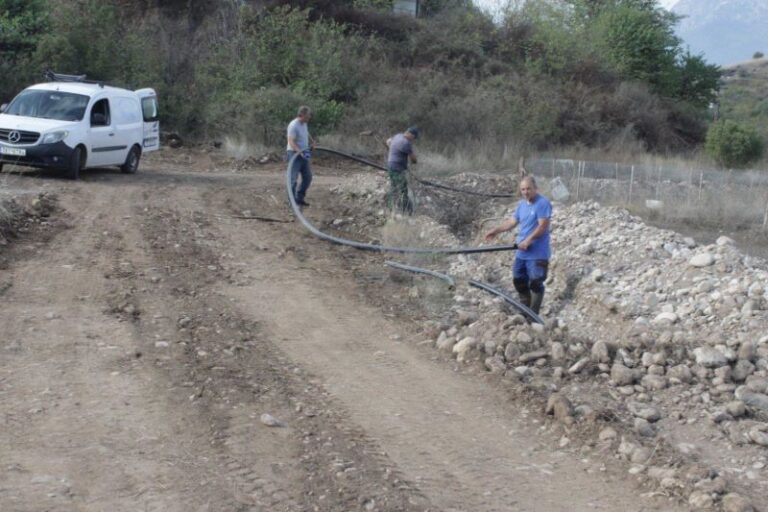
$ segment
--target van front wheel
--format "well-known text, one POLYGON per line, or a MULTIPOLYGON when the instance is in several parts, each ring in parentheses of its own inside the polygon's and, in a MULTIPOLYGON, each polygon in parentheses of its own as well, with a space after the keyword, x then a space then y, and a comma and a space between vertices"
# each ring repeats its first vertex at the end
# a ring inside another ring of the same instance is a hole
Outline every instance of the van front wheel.
POLYGON ((137 172, 139 165, 141 154, 141 149, 137 146, 133 146, 127 155, 125 163, 121 167, 121 172, 132 174, 137 172))
POLYGON ((75 180, 79 179, 79 174, 83 166, 84 162, 84 149, 81 147, 77 147, 72 154, 70 159, 69 172, 69 178, 75 180))

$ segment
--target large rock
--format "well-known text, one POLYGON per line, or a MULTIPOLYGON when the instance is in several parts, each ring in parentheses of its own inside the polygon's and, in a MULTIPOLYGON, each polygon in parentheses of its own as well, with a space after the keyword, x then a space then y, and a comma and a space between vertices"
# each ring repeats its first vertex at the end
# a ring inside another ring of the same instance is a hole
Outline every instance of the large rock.
POLYGON ((592 358, 595 362, 600 363, 607 364, 611 362, 611 358, 610 351, 609 347, 607 343, 603 341, 597 341, 592 347, 591 352, 592 358))
POLYGON ((565 348, 563 344, 559 342, 553 342, 551 347, 550 356, 553 361, 560 361, 564 360, 566 355, 565 348))
POLYGON ((670 368, 667 372, 667 376, 670 380, 674 379, 676 382, 685 383, 690 383, 693 379, 693 374, 690 368, 685 365, 681 364, 670 368))
POLYGON ((694 256, 689 260, 689 264, 694 267, 701 268, 710 266, 715 263, 715 258, 712 254, 707 252, 708 253, 702 253, 694 256))
POLYGON ((486 358, 484 363, 486 368, 489 372, 497 374, 505 372, 507 368, 504 360, 501 355, 494 355, 496 356, 486 358))
POLYGON ((695 491, 689 496, 688 503, 692 508, 692 509, 698 511, 702 510, 703 511, 712 509, 714 505, 714 501, 710 494, 700 491, 695 491))
POLYGON ((467 353, 474 347, 476 343, 476 338, 471 337, 464 338, 454 345, 452 349, 453 353, 457 354, 457 360, 462 361, 465 359, 467 353))
POLYGON ((768 447, 768 425, 756 425, 749 430, 748 435, 750 440, 754 443, 764 447, 768 447))
POLYGON ((565 397, 559 394, 554 394, 549 397, 544 413, 554 415, 555 419, 569 426, 575 422, 573 417, 575 413, 574 409, 570 401, 565 397))
POLYGON ((697 347, 694 351, 693 350, 697 365, 698 364, 707 368, 716 368, 724 366, 729 363, 726 357, 721 351, 709 346, 697 347))
POLYGON ((625 386, 634 384, 638 378, 638 373, 635 371, 619 363, 615 363, 611 369, 611 379, 617 386, 625 386))
POLYGON ((675 323, 677 322, 679 318, 678 315, 673 312, 662 312, 655 317, 653 321, 654 324, 675 323))
POLYGON ((759 411, 764 413, 768 413, 768 395, 760 393, 756 393, 743 390, 740 388, 737 390, 736 397, 744 403, 750 409, 759 411))
POLYGON ((734 493, 730 493, 723 497, 722 504, 723 508, 723 512, 754 512, 755 509, 749 500, 738 494, 734 493))
POLYGON ((522 364, 526 364, 530 362, 535 361, 539 359, 545 358, 549 356, 549 352, 545 350, 535 351, 526 353, 520 356, 519 360, 522 364))
POLYGON ((754 373, 755 369, 754 364, 749 361, 745 359, 740 359, 733 368, 731 374, 731 378, 736 382, 741 382, 745 381, 748 377, 754 373))
POLYGON ((450 336, 448 336, 446 332, 442 331, 439 336, 436 342, 436 347, 441 350, 450 351, 453 347, 456 342, 454 338, 450 336))
POLYGON ((648 374, 643 377, 640 383, 645 387, 651 390, 661 390, 666 388, 668 384, 667 378, 661 375, 648 374))

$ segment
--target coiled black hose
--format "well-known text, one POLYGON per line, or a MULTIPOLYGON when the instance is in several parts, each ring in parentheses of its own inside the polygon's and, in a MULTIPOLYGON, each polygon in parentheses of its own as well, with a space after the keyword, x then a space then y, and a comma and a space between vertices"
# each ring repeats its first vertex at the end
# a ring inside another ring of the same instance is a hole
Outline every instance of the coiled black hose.
MULTIPOLYGON (((490 198, 513 198, 518 197, 514 194, 500 194, 479 192, 445 185, 428 180, 422 179, 412 175, 413 179, 417 182, 425 186, 464 194, 490 198)), ((333 149, 324 147, 315 147, 316 150, 343 157, 369 166, 378 169, 386 171, 389 170, 386 167, 372 161, 333 149)))
POLYGON ((409 272, 427 275, 444 281, 448 284, 449 289, 455 289, 455 280, 449 275, 428 269, 421 268, 390 261, 385 261, 385 265, 392 268, 409 272))
POLYGON ((286 172, 286 189, 290 206, 295 216, 304 227, 318 238, 337 244, 352 247, 357 249, 378 252, 388 252, 418 254, 443 254, 447 255, 483 253, 489 252, 512 251, 517 249, 517 244, 480 247, 434 248, 394 247, 360 242, 342 238, 327 234, 321 231, 308 221, 299 207, 293 194, 291 171, 297 158, 303 158, 298 152, 289 160, 286 172))

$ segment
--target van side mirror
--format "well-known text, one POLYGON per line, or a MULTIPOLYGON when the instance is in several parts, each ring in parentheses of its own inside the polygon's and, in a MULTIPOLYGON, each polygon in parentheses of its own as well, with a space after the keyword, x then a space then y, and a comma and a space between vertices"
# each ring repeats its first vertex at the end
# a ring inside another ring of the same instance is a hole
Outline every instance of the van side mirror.
POLYGON ((8 103, 2 103, 4 104, 0 105, 0 113, 4 113, 6 110, 8 106, 8 103))

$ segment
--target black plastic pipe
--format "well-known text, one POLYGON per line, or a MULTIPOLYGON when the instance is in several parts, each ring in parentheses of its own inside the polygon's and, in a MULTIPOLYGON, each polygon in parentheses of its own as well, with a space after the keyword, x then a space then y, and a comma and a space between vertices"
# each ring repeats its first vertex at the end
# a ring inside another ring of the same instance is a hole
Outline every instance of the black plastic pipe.
POLYGON ((409 272, 427 275, 444 281, 448 284, 449 289, 455 289, 455 280, 449 275, 428 269, 421 268, 390 261, 385 261, 385 265, 392 268, 409 272))
MULTIPOLYGON (((417 182, 425 186, 445 190, 464 194, 490 198, 513 198, 518 197, 514 194, 499 194, 479 192, 471 190, 462 189, 434 182, 429 180, 425 180, 412 175, 412 178, 417 182)), ((387 167, 381 165, 372 161, 333 149, 324 147, 315 147, 316 150, 350 159, 377 169, 387 171, 387 167)))
POLYGON ((498 245, 483 247, 432 248, 396 247, 365 243, 342 238, 327 234, 321 231, 308 221, 299 207, 293 194, 291 170, 297 158, 304 158, 297 152, 289 161, 286 172, 286 189, 290 206, 295 216, 304 227, 318 238, 337 244, 352 247, 357 249, 378 252, 389 252, 415 254, 447 254, 445 255, 484 253, 491 252, 512 251, 517 249, 517 244, 505 245, 498 245))
POLYGON ((540 316, 532 310, 515 299, 507 292, 496 288, 488 284, 474 280, 469 280, 468 285, 484 290, 501 298, 521 312, 534 323, 544 324, 544 323, 540 316))

